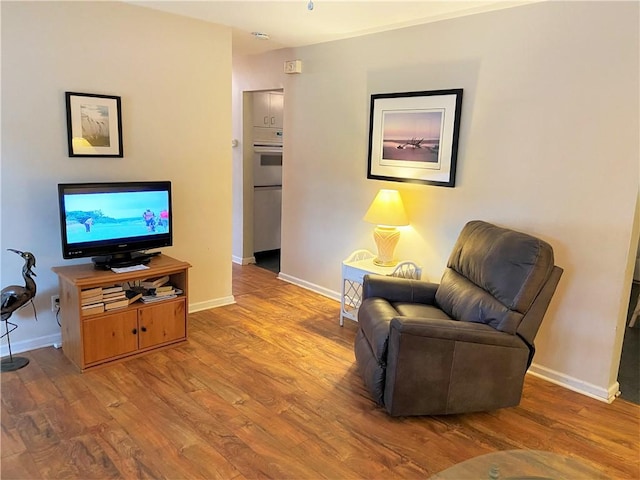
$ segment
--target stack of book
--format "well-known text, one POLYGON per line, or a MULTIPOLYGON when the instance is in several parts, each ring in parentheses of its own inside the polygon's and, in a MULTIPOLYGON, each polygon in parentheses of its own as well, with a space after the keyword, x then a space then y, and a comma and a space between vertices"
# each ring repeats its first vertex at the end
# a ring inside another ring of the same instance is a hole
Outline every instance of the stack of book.
POLYGON ((133 286, 126 283, 120 285, 116 285, 105 287, 97 287, 81 291, 81 303, 82 315, 90 315, 112 310, 126 307, 131 304, 140 299, 145 295, 151 295, 155 290, 155 286, 153 289, 145 288, 140 285, 133 286))
POLYGON ((104 304, 104 309, 108 311, 111 310, 125 307, 129 305, 129 301, 122 286, 120 285, 109 287, 102 288, 102 292, 104 304))
POLYGON ((129 299, 129 304, 139 299, 144 303, 151 303, 157 301, 165 300, 173 298, 182 293, 182 290, 174 288, 173 286, 167 284, 170 280, 170 276, 166 275, 160 277, 149 279, 126 282, 122 284, 126 294, 129 299))
POLYGON ((90 315, 104 312, 105 308, 103 300, 103 290, 100 286, 95 288, 87 289, 81 291, 80 299, 82 315, 90 315))
POLYGON ((154 288, 150 288, 141 298, 142 303, 151 303, 170 299, 175 298, 183 291, 170 285, 166 285, 158 287, 154 288))

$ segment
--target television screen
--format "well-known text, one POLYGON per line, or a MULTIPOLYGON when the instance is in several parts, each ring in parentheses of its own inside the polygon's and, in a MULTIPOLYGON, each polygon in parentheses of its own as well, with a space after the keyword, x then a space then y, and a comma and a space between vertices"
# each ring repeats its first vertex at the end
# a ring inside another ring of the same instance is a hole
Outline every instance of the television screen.
POLYGON ((58 184, 63 255, 65 259, 94 256, 105 256, 127 260, 131 260, 131 253, 172 245, 171 183, 167 181, 160 182, 135 182, 58 184))

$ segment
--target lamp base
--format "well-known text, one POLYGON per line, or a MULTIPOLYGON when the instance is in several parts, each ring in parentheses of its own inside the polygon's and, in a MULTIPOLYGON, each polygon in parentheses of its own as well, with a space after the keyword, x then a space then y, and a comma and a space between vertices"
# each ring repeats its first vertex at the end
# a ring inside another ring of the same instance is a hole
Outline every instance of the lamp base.
POLYGON ((22 368, 29 364, 29 359, 22 357, 11 356, 11 357, 2 358, 1 363, 1 367, 0 371, 5 372, 14 371, 22 368))
POLYGON ((397 265, 399 261, 395 260, 388 261, 386 262, 376 257, 375 259, 374 257, 373 263, 378 266, 387 267, 392 267, 397 265))
POLYGON ((374 238, 378 251, 378 255, 373 261, 375 265, 389 267, 397 265, 398 261, 394 259, 394 251, 400 236, 400 231, 395 227, 377 226, 374 230, 374 238))

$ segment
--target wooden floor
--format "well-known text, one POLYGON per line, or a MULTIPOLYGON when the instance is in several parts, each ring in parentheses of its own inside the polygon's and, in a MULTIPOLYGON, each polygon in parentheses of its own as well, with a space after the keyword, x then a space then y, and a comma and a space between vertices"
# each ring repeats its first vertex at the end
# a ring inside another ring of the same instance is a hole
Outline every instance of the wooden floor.
POLYGON ((277 279, 272 273, 254 266, 234 267, 235 304, 190 315, 189 344, 83 374, 74 368, 59 349, 47 348, 22 354, 32 360, 24 370, 1 374, 1 478, 104 479, 108 478, 235 479, 271 478, 284 479, 357 479, 426 478, 467 459, 492 452, 516 449, 545 450, 578 459, 611 478, 639 479, 640 407, 619 399, 610 406, 528 375, 521 406, 488 413, 435 417, 391 418, 372 403, 356 370, 352 348, 356 324, 338 325, 339 303, 277 279))

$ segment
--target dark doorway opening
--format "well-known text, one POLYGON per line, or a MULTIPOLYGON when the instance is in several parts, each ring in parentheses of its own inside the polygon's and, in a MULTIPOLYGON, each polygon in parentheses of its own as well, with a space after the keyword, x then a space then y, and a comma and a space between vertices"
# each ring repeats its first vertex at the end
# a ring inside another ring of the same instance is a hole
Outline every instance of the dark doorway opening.
POLYGON ((280 249, 273 250, 253 253, 256 260, 256 265, 261 268, 269 270, 277 274, 280 272, 280 249))

